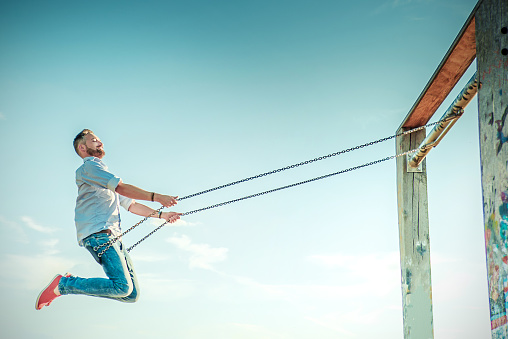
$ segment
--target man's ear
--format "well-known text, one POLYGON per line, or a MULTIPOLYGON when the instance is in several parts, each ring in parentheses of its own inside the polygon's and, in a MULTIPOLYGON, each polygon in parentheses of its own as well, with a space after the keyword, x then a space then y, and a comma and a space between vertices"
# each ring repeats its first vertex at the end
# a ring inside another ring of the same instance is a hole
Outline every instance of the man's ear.
POLYGON ((81 152, 86 152, 86 145, 82 144, 79 144, 78 146, 78 150, 81 152))

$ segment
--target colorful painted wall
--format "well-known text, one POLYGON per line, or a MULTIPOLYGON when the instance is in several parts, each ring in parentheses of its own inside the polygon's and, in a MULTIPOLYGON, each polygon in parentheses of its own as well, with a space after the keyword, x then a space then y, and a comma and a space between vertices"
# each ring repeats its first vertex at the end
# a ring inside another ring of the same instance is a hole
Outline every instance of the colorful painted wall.
POLYGON ((508 0, 483 0, 476 14, 476 29, 477 61, 480 84, 478 96, 483 198, 485 237, 491 322, 492 338, 508 338, 507 312, 508 306, 508 142, 508 125, 506 121, 508 111, 508 0))

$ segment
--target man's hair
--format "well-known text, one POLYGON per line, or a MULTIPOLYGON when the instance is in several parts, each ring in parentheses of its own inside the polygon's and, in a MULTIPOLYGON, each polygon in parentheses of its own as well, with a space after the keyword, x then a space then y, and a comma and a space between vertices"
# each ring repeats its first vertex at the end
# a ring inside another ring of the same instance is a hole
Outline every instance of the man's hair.
POLYGON ((74 138, 73 145, 76 152, 79 156, 78 147, 78 145, 86 143, 85 142, 85 135, 90 134, 94 134, 91 130, 87 129, 84 129, 74 138))

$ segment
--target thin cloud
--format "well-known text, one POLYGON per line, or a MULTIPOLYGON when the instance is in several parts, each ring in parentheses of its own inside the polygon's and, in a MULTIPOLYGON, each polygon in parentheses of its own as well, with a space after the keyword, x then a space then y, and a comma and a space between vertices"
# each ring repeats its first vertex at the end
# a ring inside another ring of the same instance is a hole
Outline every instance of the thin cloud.
POLYGON ((50 239, 48 240, 40 241, 40 244, 43 249, 43 252, 44 254, 49 256, 58 254, 61 251, 56 248, 56 247, 59 242, 59 239, 50 239))
POLYGON ((11 221, 0 215, 0 224, 2 228, 2 231, 6 231, 11 232, 11 239, 15 239, 16 241, 21 243, 28 244, 29 242, 27 235, 23 228, 18 223, 11 221), (12 234, 16 234, 16 236, 12 237, 12 234))
POLYGON ((378 295, 385 295, 395 289, 400 288, 400 261, 398 252, 391 252, 389 253, 377 253, 362 255, 346 255, 342 254, 324 255, 313 255, 308 257, 308 261, 329 269, 336 270, 345 270, 348 276, 355 278, 357 283, 346 288, 355 295, 360 292, 356 287, 371 284, 374 278, 376 285, 376 289, 369 292, 378 295))
POLYGON ((29 228, 38 232, 45 233, 52 233, 56 231, 58 229, 49 227, 39 225, 30 217, 26 216, 22 216, 21 219, 25 224, 29 228))
POLYGON ((409 4, 410 3, 415 1, 411 0, 392 0, 390 3, 392 7, 398 7, 409 4))
POLYGON ((360 283, 355 283, 331 285, 318 284, 306 285, 279 285, 261 284, 255 285, 251 283, 249 286, 257 287, 271 295, 277 297, 294 302, 305 303, 311 300, 328 300, 332 299, 343 300, 348 299, 348 300, 366 297, 381 297, 386 296, 387 292, 400 289, 400 284, 396 284, 390 285, 387 289, 385 283, 371 278, 371 280, 360 283), (377 288, 371 288, 374 284, 377 288))
POLYGON ((392 1, 388 3, 393 8, 399 7, 407 5, 414 3, 429 3, 433 1, 434 0, 392 0, 392 1))
POLYGON ((399 252, 392 252, 390 253, 374 253, 363 255, 346 255, 342 254, 322 255, 312 255, 307 258, 312 263, 332 269, 335 268, 342 268, 350 271, 357 276, 371 276, 377 272, 382 273, 382 272, 399 273, 399 252))
POLYGON ((332 322, 328 319, 321 319, 313 317, 305 317, 305 319, 310 321, 320 326, 331 330, 340 333, 349 337, 353 337, 354 333, 343 328, 343 326, 338 324, 337 321, 332 322))
POLYGON ((434 1, 432 0, 391 0, 381 4, 381 5, 371 13, 374 15, 379 15, 386 11, 391 9, 395 9, 413 4, 420 3, 430 3, 434 1))
POLYGON ((236 336, 241 337, 253 337, 277 339, 288 338, 285 334, 277 332, 269 328, 255 324, 243 323, 237 323, 233 322, 225 325, 233 327, 231 329, 236 336))
POLYGON ((359 282, 353 282, 333 284, 276 284, 262 283, 250 278, 233 275, 217 271, 215 272, 231 279, 237 283, 251 289, 250 295, 256 295, 258 299, 262 298, 279 299, 288 301, 296 305, 305 305, 310 302, 318 300, 358 300, 358 298, 377 298, 386 296, 388 293, 400 290, 400 275, 392 279, 385 279, 382 277, 374 275, 359 282))
POLYGON ((13 288, 17 289, 36 290, 41 288, 58 272, 66 272, 77 264, 71 260, 49 255, 21 255, 7 254, 0 259, 0 286, 7 289, 13 288))
POLYGON ((178 248, 189 253, 190 253, 189 264, 191 268, 195 267, 210 270, 214 270, 212 264, 224 261, 227 257, 228 248, 214 248, 207 244, 200 244, 192 243, 192 240, 186 235, 181 236, 175 236, 166 240, 170 243, 173 244, 178 248))
POLYGON ((170 259, 170 257, 165 255, 155 254, 136 254, 136 259, 135 257, 136 262, 151 262, 149 263, 157 262, 166 261, 170 259))
POLYGON ((143 298, 160 301, 161 300, 170 301, 190 297, 200 290, 198 282, 186 279, 169 279, 162 275, 150 273, 138 274, 138 280, 142 281, 143 289, 143 298))
POLYGON ((307 316, 304 318, 326 328, 341 333, 341 338, 357 338, 357 330, 359 327, 366 326, 372 329, 378 328, 383 322, 385 317, 389 314, 394 312, 398 314, 402 311, 401 307, 388 306, 372 308, 366 308, 360 305, 354 307, 346 308, 342 311, 336 312, 331 312, 314 316, 307 316))

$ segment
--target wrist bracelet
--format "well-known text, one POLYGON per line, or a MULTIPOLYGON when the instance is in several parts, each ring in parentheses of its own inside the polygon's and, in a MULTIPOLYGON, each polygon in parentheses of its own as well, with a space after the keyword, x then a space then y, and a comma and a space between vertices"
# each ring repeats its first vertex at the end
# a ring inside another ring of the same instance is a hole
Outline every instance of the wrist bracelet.
POLYGON ((163 211, 159 211, 159 215, 158 217, 160 220, 162 212, 163 211))
POLYGON ((152 192, 151 196, 151 200, 153 203, 154 199, 154 194, 156 193, 152 192))

